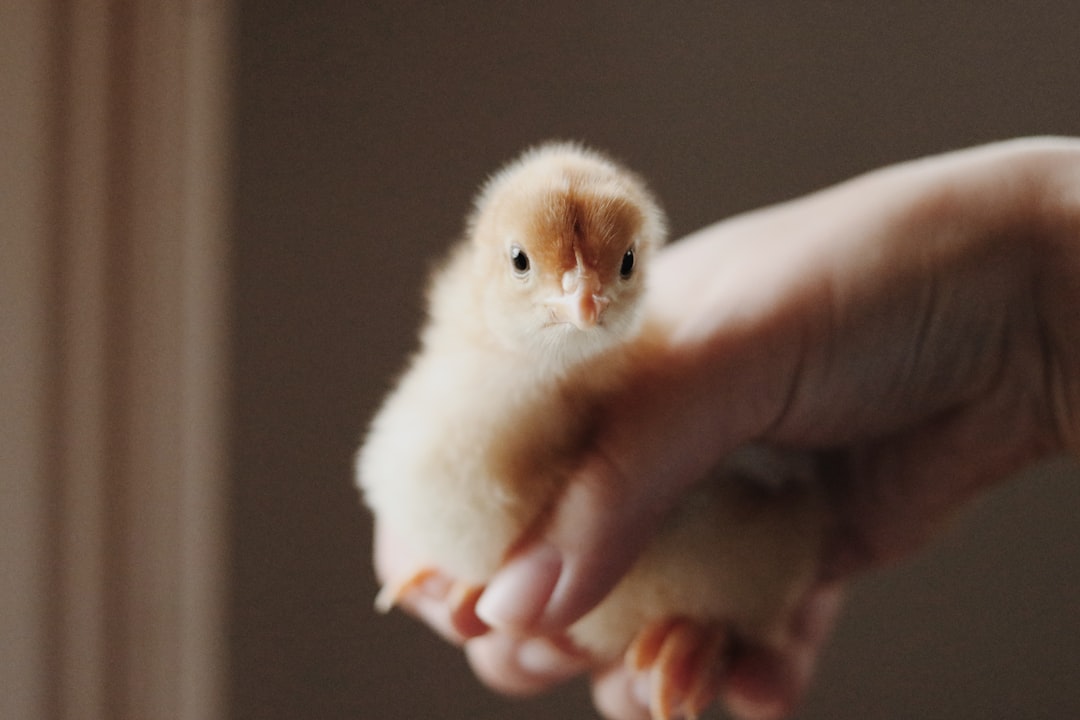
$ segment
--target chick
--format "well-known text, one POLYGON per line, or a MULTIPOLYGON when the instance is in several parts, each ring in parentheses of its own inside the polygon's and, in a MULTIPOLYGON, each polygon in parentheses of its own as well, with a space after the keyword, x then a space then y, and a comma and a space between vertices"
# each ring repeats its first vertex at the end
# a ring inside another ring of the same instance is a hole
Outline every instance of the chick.
MULTIPOLYGON (((376 604, 385 609, 414 582, 435 568, 478 592, 523 538, 539 529, 587 441, 603 396, 617 391, 630 369, 657 341, 642 310, 650 259, 666 240, 665 218, 654 198, 639 177, 602 155, 573 144, 552 143, 532 149, 491 177, 479 193, 463 239, 432 278, 419 351, 375 417, 357 457, 357 479, 370 510, 405 539, 427 564, 384 588, 376 604)), ((678 508, 629 574, 601 604, 570 629, 570 639, 602 663, 623 654, 634 670, 654 673, 652 711, 655 718, 698 714, 712 699, 731 637, 766 643, 783 643, 792 609, 815 575, 822 515, 810 483, 787 483, 785 477, 803 472, 797 464, 771 451, 752 449, 726 463, 678 508), (777 477, 793 487, 778 492, 745 479, 763 477, 774 485, 777 477)))

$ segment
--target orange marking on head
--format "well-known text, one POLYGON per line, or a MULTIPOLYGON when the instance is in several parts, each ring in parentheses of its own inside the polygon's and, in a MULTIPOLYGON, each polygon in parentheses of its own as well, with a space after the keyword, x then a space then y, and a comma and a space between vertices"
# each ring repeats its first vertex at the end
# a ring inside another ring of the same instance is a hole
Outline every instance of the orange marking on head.
POLYGON ((617 268, 626 249, 629 239, 635 236, 644 221, 641 211, 635 204, 623 195, 604 191, 611 189, 590 187, 587 182, 575 182, 572 178, 566 188, 553 190, 546 195, 531 216, 528 233, 537 240, 533 252, 538 262, 560 278, 567 272, 576 268, 580 272, 604 275, 604 268, 617 268))

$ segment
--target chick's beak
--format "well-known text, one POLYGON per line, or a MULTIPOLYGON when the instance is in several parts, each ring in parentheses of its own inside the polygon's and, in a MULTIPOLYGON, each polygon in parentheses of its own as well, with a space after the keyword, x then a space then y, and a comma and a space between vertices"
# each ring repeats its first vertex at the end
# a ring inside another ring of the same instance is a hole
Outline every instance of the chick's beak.
POLYGON ((609 303, 609 299, 603 294, 603 285, 595 275, 578 269, 565 272, 562 281, 562 294, 549 299, 547 303, 558 321, 572 324, 579 329, 585 330, 595 327, 599 322, 604 310, 609 303))

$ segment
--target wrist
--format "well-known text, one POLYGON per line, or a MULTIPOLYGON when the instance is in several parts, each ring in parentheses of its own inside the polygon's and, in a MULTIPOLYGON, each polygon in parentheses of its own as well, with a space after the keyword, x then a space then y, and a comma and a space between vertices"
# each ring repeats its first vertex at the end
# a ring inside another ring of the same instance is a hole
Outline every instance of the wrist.
POLYGON ((1033 284, 1036 311, 1039 318, 1044 356, 1046 393, 1049 401, 1051 431, 1059 449, 1080 456, 1080 179, 1080 141, 1048 140, 1032 143, 1030 166, 1036 179, 1031 185, 1037 189, 1033 204, 1037 220, 1034 225, 1038 230, 1037 275, 1033 284))

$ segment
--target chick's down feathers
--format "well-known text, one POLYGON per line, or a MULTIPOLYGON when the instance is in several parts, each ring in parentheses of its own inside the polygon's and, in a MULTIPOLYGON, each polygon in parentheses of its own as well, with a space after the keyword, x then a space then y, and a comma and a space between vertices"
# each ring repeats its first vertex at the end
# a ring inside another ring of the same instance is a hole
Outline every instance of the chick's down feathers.
MULTIPOLYGON (((417 574, 434 568, 470 585, 484 586, 527 532, 534 531, 565 486, 571 464, 584 448, 601 398, 618 388, 638 357, 655 341, 642 310, 650 260, 666 239, 664 214, 642 180, 607 157, 574 144, 552 143, 531 149, 491 177, 481 189, 461 240, 431 280, 419 349, 372 422, 357 459, 357 476, 367 505, 427 563, 417 574)), ((794 606, 815 576, 822 517, 811 483, 782 481, 783 491, 775 491, 776 475, 803 474, 800 464, 768 449, 752 448, 733 457, 680 505, 627 576, 598 607, 571 628, 571 639, 604 663, 631 649, 626 661, 655 673, 653 715, 696 714, 716 693, 715 679, 729 633, 760 643, 783 643, 794 606), (765 476, 773 489, 746 480, 765 476)))

